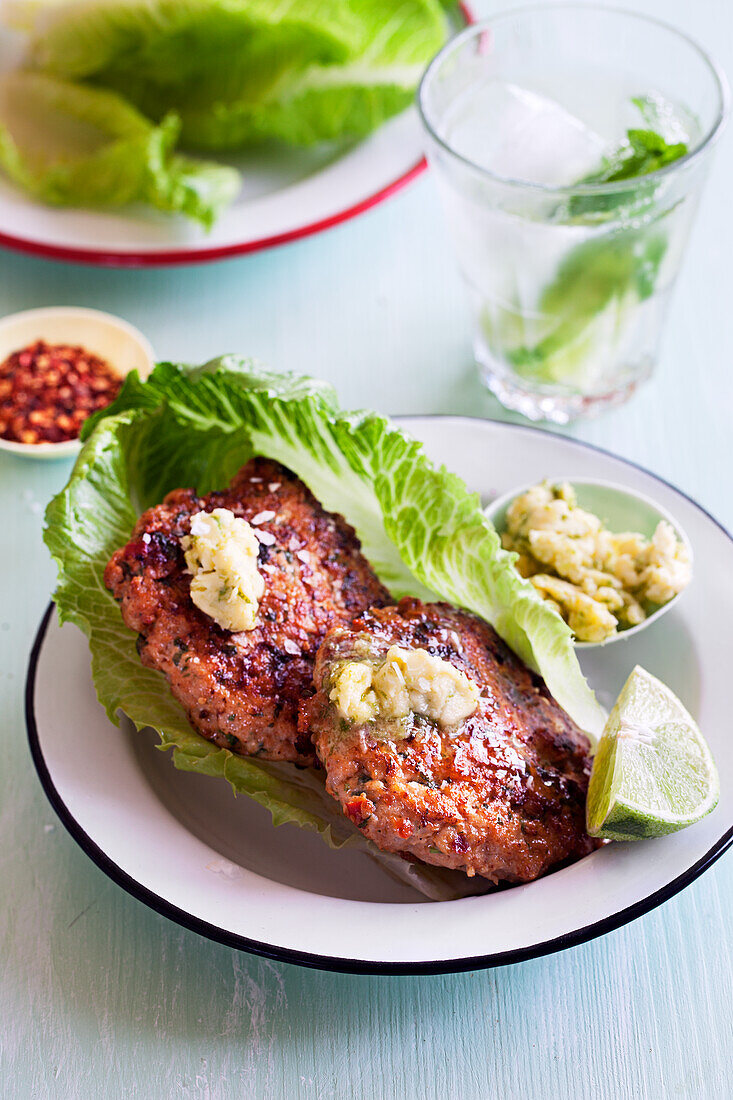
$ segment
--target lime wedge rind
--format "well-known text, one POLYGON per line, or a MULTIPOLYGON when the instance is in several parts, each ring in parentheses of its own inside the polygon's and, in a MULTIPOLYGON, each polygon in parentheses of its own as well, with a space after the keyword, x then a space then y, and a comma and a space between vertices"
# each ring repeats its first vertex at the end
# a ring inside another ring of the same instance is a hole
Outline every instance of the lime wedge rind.
POLYGON ((713 758, 694 720, 670 689, 638 665, 632 672, 622 690, 605 727, 594 762, 587 799, 587 829, 590 835, 615 840, 633 840, 670 834, 694 824, 712 811, 718 803, 719 781, 713 758), (670 790, 678 800, 677 811, 669 807, 670 790))
POLYGON ((602 824, 600 832, 591 834, 614 840, 635 840, 655 836, 669 835, 696 823, 714 810, 719 800, 717 791, 700 809, 699 814, 691 816, 650 815, 642 808, 631 803, 619 801, 614 804, 602 824))

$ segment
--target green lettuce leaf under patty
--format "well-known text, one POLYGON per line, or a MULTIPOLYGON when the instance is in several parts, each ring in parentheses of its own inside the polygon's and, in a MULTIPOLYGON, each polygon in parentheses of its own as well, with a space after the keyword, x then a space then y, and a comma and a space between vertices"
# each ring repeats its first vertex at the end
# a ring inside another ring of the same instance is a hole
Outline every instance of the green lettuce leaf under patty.
POLYGON ((31 31, 33 64, 41 70, 67 78, 81 78, 116 90, 151 118, 160 119, 173 110, 182 118, 184 142, 201 149, 233 149, 272 137, 296 144, 359 138, 410 103, 424 67, 444 41, 448 24, 438 0, 198 0, 38 0, 34 4, 12 4, 7 16, 31 31))
POLYGON ((185 157, 174 153, 181 121, 172 113, 156 126, 114 93, 34 73, 17 72, 0 79, 0 166, 13 181, 35 197, 54 205, 116 208, 134 203, 144 203, 164 212, 184 214, 210 227, 222 207, 232 200, 241 186, 238 173, 230 168, 185 157))
MULTIPOLYGON (((104 567, 113 552, 127 541, 138 514, 176 487, 192 486, 200 495, 223 486, 250 457, 259 453, 280 461, 298 474, 327 509, 341 512, 356 529, 368 560, 394 595, 437 596, 487 617, 517 653, 542 674, 559 703, 592 735, 601 731, 605 717, 580 672, 568 627, 515 570, 479 502, 459 478, 431 464, 419 443, 385 418, 369 412, 344 413, 330 387, 307 378, 270 373, 233 356, 197 368, 160 364, 146 383, 131 375, 115 404, 86 423, 84 445, 66 488, 49 504, 45 538, 60 573, 55 597, 61 621, 74 621, 89 637, 94 680, 100 700, 113 722, 121 710, 139 727, 154 726, 178 768, 226 777, 236 791, 248 794, 270 810, 275 824, 290 822, 318 831, 330 845, 357 844, 376 855, 328 797, 317 773, 238 757, 194 733, 161 674, 140 665, 133 633, 123 625, 119 609, 103 582, 104 567)), ((432 897, 447 897, 476 888, 454 875, 388 858, 386 864, 432 897)))

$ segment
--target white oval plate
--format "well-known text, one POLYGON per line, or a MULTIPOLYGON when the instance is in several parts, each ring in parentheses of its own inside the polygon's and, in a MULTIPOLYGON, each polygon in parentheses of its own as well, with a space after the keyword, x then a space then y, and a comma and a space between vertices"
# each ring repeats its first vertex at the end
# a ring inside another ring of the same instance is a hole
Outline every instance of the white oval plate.
POLYGON ((610 703, 637 662, 672 686, 699 721, 712 749, 720 771, 721 801, 713 814, 686 831, 653 841, 608 845, 577 863, 533 883, 482 896, 447 902, 428 902, 392 880, 365 855, 330 851, 318 837, 288 825, 274 830, 262 808, 242 797, 235 800, 220 780, 175 771, 168 755, 155 751, 155 737, 111 726, 95 698, 85 637, 73 626, 60 627, 50 609, 35 641, 27 684, 27 721, 33 757, 46 793, 75 840, 112 879, 162 914, 212 939, 267 956, 314 967, 354 972, 403 973, 450 972, 504 964, 562 949, 608 932, 667 900, 705 870, 733 840, 733 742, 729 729, 729 625, 733 618, 733 544, 729 535, 694 502, 649 473, 604 452, 534 428, 455 417, 406 418, 405 426, 425 443, 431 458, 447 465, 487 498, 528 482, 573 474, 611 480, 647 494, 668 510, 688 532, 695 551, 696 575, 684 598, 662 621, 621 646, 583 653, 582 664, 604 704, 610 703))

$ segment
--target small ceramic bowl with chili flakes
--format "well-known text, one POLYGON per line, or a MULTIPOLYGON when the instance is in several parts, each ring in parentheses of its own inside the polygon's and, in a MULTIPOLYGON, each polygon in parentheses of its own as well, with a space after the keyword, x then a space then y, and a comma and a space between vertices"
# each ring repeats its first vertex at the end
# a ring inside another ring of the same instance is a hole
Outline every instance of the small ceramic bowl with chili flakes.
POLYGON ((33 458, 61 458, 76 454, 80 448, 79 433, 85 418, 114 401, 127 374, 136 369, 143 379, 149 374, 154 363, 153 349, 143 335, 122 319, 92 309, 60 307, 29 310, 0 318, 0 449, 33 458))

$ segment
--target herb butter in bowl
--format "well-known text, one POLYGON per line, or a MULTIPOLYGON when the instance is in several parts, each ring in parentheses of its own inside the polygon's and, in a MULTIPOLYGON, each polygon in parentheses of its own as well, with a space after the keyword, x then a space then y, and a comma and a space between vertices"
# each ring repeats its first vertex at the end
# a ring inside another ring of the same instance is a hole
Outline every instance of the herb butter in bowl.
POLYGON ((577 648, 588 648, 629 637, 655 621, 675 603, 692 578, 692 550, 685 532, 665 510, 642 494, 609 482, 583 478, 549 480, 520 488, 498 498, 485 509, 500 535, 505 548, 517 554, 516 567, 555 608, 575 633, 577 648))

